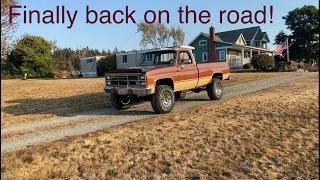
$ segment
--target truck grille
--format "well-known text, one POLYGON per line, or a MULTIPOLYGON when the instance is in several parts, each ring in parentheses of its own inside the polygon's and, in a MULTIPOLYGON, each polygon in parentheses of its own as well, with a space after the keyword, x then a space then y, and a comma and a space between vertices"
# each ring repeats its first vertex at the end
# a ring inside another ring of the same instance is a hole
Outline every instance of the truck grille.
POLYGON ((116 86, 139 86, 141 82, 145 82, 144 78, 142 81, 140 78, 142 75, 140 74, 138 75, 111 75, 111 85, 116 86))

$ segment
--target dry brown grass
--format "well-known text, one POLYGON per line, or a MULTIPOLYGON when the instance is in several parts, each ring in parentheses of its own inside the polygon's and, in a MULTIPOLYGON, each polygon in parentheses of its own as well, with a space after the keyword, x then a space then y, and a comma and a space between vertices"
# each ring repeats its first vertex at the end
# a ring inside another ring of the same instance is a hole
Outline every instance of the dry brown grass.
POLYGON ((5 126, 27 122, 51 117, 58 116, 62 116, 73 113, 76 113, 93 110, 100 108, 107 107, 109 103, 108 96, 103 90, 104 84, 104 78, 90 78, 88 79, 72 79, 50 80, 40 80, 30 79, 26 81, 18 80, 5 80, 1 81, 1 92, 2 90, 1 99, 2 108, 1 113, 1 126, 5 126))
MULTIPOLYGON (((103 90, 104 82, 104 78, 91 78, 89 79, 74 79, 40 80, 30 79, 26 81, 18 80, 1 80, 1 106, 1 126, 4 127, 10 125, 18 124, 58 116, 63 116, 71 114, 94 110, 110 106, 108 95, 103 90)), ((225 86, 233 85, 264 78, 282 75, 285 73, 242 73, 240 74, 234 74, 232 81, 225 81, 225 86)))
POLYGON ((266 90, 230 99, 222 100, 212 104, 207 104, 191 109, 159 116, 80 136, 70 138, 6 154, 1 158, 1 178, 6 179, 44 179, 49 178, 72 179, 101 179, 105 178, 128 179, 132 178, 145 179, 151 176, 160 179, 161 177, 182 179, 186 176, 213 179, 277 179, 319 179, 319 153, 319 129, 318 118, 319 108, 319 86, 318 77, 295 82, 266 90))

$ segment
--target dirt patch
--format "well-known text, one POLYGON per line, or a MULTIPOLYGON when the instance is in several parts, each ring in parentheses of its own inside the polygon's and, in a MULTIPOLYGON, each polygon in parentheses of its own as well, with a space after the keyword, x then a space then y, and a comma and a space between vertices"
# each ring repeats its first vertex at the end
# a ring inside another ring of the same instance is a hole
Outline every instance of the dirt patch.
MULTIPOLYGON (((59 116, 67 116, 78 113, 104 108, 110 106, 109 95, 103 92, 103 88, 105 83, 103 78, 89 78, 85 79, 68 79, 46 80, 42 80, 30 79, 26 81, 18 80, 2 80, 1 91, 2 91, 1 98, 1 126, 3 127, 48 118, 59 116)), ((232 81, 225 81, 223 86, 228 86, 247 82, 265 78, 288 74, 286 73, 245 73, 241 74, 232 74, 232 81)))
POLYGON ((146 179, 153 176, 157 180, 162 177, 179 179, 187 177, 194 178, 198 177, 216 179, 318 179, 319 175, 318 167, 319 157, 319 126, 318 122, 319 104, 319 79, 317 77, 295 82, 258 92, 230 99, 222 100, 212 104, 207 104, 194 108, 159 116, 80 136, 73 137, 47 144, 31 147, 27 149, 5 154, 1 160, 1 178, 6 179, 44 179, 49 178, 72 179, 99 179, 108 178, 127 179, 131 178, 146 179))

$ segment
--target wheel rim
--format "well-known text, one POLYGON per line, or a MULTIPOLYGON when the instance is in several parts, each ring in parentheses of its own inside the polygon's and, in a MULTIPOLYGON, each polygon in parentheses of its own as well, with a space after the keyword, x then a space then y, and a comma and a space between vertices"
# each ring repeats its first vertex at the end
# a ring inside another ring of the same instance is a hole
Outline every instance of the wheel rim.
POLYGON ((217 95, 220 96, 222 92, 222 87, 221 83, 217 83, 216 86, 216 90, 215 90, 217 95))
POLYGON ((166 93, 163 93, 161 100, 162 105, 166 108, 170 107, 172 103, 172 98, 169 92, 164 92, 166 93))
POLYGON ((130 98, 126 97, 121 97, 120 100, 123 105, 127 105, 130 104, 131 101, 130 98))

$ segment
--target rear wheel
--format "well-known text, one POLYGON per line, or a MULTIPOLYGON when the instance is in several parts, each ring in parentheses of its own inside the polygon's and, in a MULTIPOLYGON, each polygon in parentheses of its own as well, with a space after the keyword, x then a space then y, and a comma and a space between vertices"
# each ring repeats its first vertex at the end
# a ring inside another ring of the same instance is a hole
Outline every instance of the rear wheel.
POLYGON ((130 97, 121 95, 114 93, 112 93, 111 96, 111 102, 113 107, 119 110, 125 110, 130 108, 132 104, 131 99, 130 97))
POLYGON ((221 80, 217 78, 213 78, 211 83, 206 86, 207 92, 208 95, 211 100, 218 100, 222 98, 223 93, 223 89, 221 80))
POLYGON ((172 88, 170 86, 164 85, 160 85, 156 87, 156 91, 155 92, 152 96, 151 99, 151 104, 154 111, 159 114, 163 114, 171 112, 173 108, 175 100, 175 95, 172 88))

